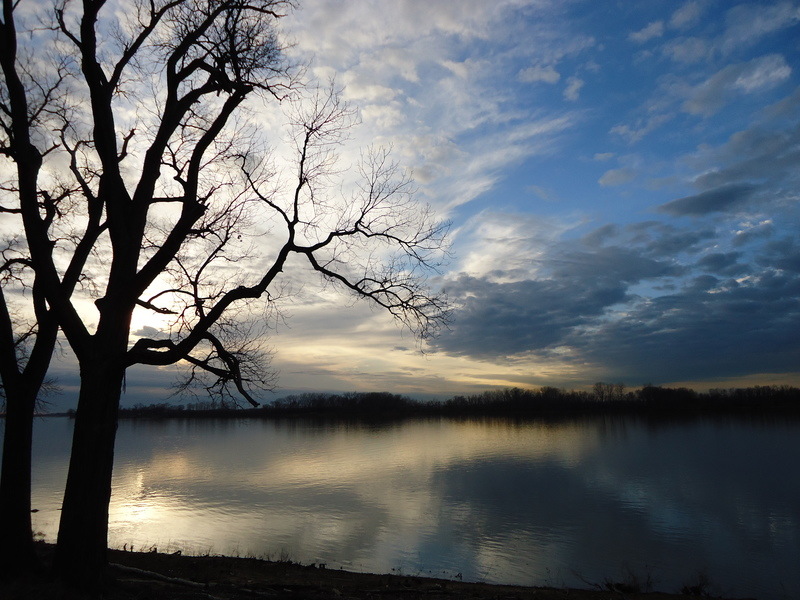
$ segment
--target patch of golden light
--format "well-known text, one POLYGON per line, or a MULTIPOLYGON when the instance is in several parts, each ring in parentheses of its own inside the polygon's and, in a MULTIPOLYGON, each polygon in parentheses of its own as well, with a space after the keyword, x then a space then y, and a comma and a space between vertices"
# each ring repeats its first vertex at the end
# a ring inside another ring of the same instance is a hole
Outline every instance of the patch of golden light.
POLYGON ((697 390, 703 392, 712 389, 745 388, 759 386, 770 386, 777 385, 800 386, 800 372, 790 372, 788 373, 761 373, 736 377, 713 379, 715 380, 692 380, 672 382, 664 384, 665 387, 684 387, 697 390))
MULTIPOLYGON (((228 456, 220 456, 218 446, 174 448, 154 454, 140 466, 120 466, 114 484, 119 503, 112 503, 113 546, 137 540, 137 544, 185 544, 184 540, 202 544, 207 540, 248 537, 252 528, 251 516, 228 507, 221 516, 207 510, 201 524, 191 507, 191 482, 220 491, 231 490, 255 499, 272 489, 314 494, 314 490, 342 490, 359 498, 358 502, 392 516, 396 535, 419 536, 419 523, 428 523, 433 529, 441 503, 441 486, 436 484, 437 474, 450 469, 467 469, 477 461, 513 458, 573 465, 594 451, 601 440, 576 426, 561 424, 556 427, 540 423, 508 424, 500 436, 497 423, 434 421, 384 431, 373 436, 342 427, 324 436, 309 438, 289 452, 274 453, 269 444, 255 446, 247 457, 241 457, 237 469, 229 468, 228 456), (189 493, 184 500, 174 494, 189 493)), ((305 516, 300 531, 293 511, 274 507, 260 518, 259 527, 269 532, 270 540, 291 539, 302 547, 302 537, 326 538, 333 543, 351 538, 358 525, 341 519, 326 520, 312 512, 305 516)))
POLYGON ((322 339, 317 342, 282 343, 275 362, 281 372, 281 386, 287 388, 341 389, 363 391, 385 391, 408 394, 418 393, 452 395, 475 393, 483 390, 512 387, 535 388, 560 382, 577 380, 583 368, 564 358, 558 357, 546 360, 536 357, 522 357, 515 360, 490 362, 450 355, 440 352, 423 354, 416 349, 413 341, 405 349, 392 349, 391 342, 381 335, 332 340, 322 339), (302 372, 302 380, 293 381, 292 372, 302 372))
POLYGON ((136 307, 132 315, 130 329, 132 337, 153 337, 158 335, 158 333, 166 333, 172 320, 170 315, 163 315, 141 307, 136 307))
POLYGON ((436 470, 478 459, 513 456, 534 461, 550 460, 563 464, 574 465, 597 446, 599 440, 586 434, 585 429, 561 425, 557 428, 539 423, 520 425, 509 424, 503 436, 497 435, 498 423, 487 424, 479 422, 433 422, 429 426, 398 430, 389 444, 382 440, 376 440, 374 447, 354 446, 345 435, 333 436, 327 444, 290 456, 259 474, 253 474, 250 484, 289 485, 293 486, 320 485, 336 487, 347 482, 372 482, 383 472, 387 477, 398 468, 408 469, 408 473, 427 480, 436 470))
POLYGON ((122 520, 133 525, 151 520, 160 517, 164 507, 158 503, 154 503, 148 494, 145 481, 147 476, 144 469, 140 468, 133 472, 129 473, 124 482, 116 483, 115 492, 126 499, 123 503, 112 503, 109 509, 109 520, 122 520))

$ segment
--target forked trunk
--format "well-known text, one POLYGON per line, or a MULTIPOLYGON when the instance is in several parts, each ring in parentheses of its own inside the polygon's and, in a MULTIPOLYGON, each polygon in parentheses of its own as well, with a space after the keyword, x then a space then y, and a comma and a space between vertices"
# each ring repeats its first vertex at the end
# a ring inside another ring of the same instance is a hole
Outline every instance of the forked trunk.
POLYGON ((0 578, 7 579, 37 571, 41 568, 34 549, 31 524, 31 449, 35 399, 35 394, 30 394, 28 390, 14 390, 6 388, 7 402, 2 460, 2 470, 0 474, 0 578))
POLYGON ((90 364, 81 366, 81 387, 75 419, 71 456, 60 522, 54 566, 56 576, 67 583, 83 588, 98 588, 106 576, 108 519, 118 408, 124 370, 98 358, 90 364))

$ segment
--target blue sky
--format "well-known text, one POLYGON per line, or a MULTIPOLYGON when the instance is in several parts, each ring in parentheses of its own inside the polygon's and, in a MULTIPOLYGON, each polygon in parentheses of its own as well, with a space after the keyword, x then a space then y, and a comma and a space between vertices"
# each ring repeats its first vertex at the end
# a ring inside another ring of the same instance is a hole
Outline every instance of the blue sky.
MULTIPOLYGON (((367 144, 391 145, 396 160, 413 170, 420 198, 451 222, 452 257, 430 282, 446 290, 454 307, 452 326, 422 348, 386 316, 308 279, 285 306, 271 337, 281 390, 385 390, 416 395, 461 393, 512 385, 581 388, 598 380, 707 387, 800 382, 800 2, 744 2, 712 0, 626 2, 583 0, 439 0, 357 1, 305 0, 282 24, 295 59, 309 63, 309 75, 323 81, 333 76, 361 116, 349 147, 354 155, 367 144)), ((150 371, 128 376, 130 390, 168 378, 150 371)))
POLYGON ((421 194, 453 222, 453 258, 440 278, 456 308, 452 328, 432 343, 425 374, 431 377, 440 358, 447 364, 440 376, 451 384, 549 384, 579 386, 598 379, 642 383, 795 381, 800 357, 800 253, 798 215, 800 5, 792 2, 512 2, 305 2, 288 27, 319 77, 334 73, 362 112, 364 136, 388 142, 417 175, 421 194))

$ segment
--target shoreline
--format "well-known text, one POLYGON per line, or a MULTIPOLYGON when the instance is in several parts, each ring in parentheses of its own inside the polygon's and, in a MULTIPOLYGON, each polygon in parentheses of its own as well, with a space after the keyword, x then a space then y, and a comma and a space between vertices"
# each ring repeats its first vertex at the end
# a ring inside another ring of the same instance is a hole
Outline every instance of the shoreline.
MULTIPOLYGON (((460 581, 408 575, 360 573, 328 568, 323 565, 303 565, 287 561, 268 561, 263 559, 220 556, 185 556, 178 552, 171 554, 109 550, 111 581, 102 596, 105 600, 195 600, 213 598, 217 600, 235 600, 253 598, 328 600, 347 598, 358 600, 402 600, 421 598, 428 600, 446 600, 465 598, 476 600, 611 600, 686 600, 712 597, 706 589, 687 590, 683 593, 637 590, 631 582, 599 582, 591 589, 532 587, 460 581)), ((6 600, 21 600, 31 598, 82 598, 69 593, 65 594, 54 584, 41 577, 37 580, 0 587, 0 595, 6 600)), ((52 544, 37 542, 37 549, 45 566, 49 565, 54 548, 52 544)))
MULTIPOLYGON (((447 400, 424 401, 388 392, 308 393, 287 396, 254 408, 245 408, 208 401, 191 404, 178 404, 164 401, 147 405, 139 404, 132 407, 119 407, 118 419, 253 419, 274 420, 304 418, 308 419, 386 421, 414 418, 439 417, 454 419, 472 418, 541 419, 555 419, 598 416, 630 416, 668 420, 703 417, 800 417, 800 388, 788 386, 758 386, 750 388, 715 389, 703 393, 684 388, 671 388, 648 385, 633 391, 626 391, 623 384, 597 384, 599 391, 589 392, 543 387, 538 390, 514 388, 491 391, 469 396, 455 396, 447 400)), ((64 412, 40 413, 39 417, 76 417, 75 408, 64 412)))

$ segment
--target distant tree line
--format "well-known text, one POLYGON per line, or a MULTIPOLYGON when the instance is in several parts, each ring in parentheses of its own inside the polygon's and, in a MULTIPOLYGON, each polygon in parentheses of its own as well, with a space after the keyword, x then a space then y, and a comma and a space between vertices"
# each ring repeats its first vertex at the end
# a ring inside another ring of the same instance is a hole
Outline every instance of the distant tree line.
POLYGON ((470 395, 459 395, 443 401, 423 401, 387 392, 309 393, 290 395, 258 408, 243 409, 211 401, 185 405, 159 403, 120 409, 120 418, 213 417, 264 418, 301 416, 319 416, 339 418, 387 418, 417 416, 537 416, 599 414, 722 414, 756 412, 800 413, 800 388, 788 386, 758 386, 746 388, 716 389, 701 393, 687 388, 672 388, 649 385, 629 390, 623 384, 598 382, 590 391, 568 390, 547 386, 536 389, 507 388, 470 395))
POLYGON ((628 391, 622 383, 613 384, 600 382, 594 385, 592 391, 569 391, 552 387, 543 387, 537 390, 513 388, 486 392, 477 395, 457 396, 441 404, 447 413, 509 413, 513 414, 530 413, 674 413, 709 412, 730 412, 746 410, 791 411, 800 412, 800 388, 788 386, 759 386, 747 388, 713 389, 707 392, 700 392, 686 388, 673 388, 650 385, 628 391))

